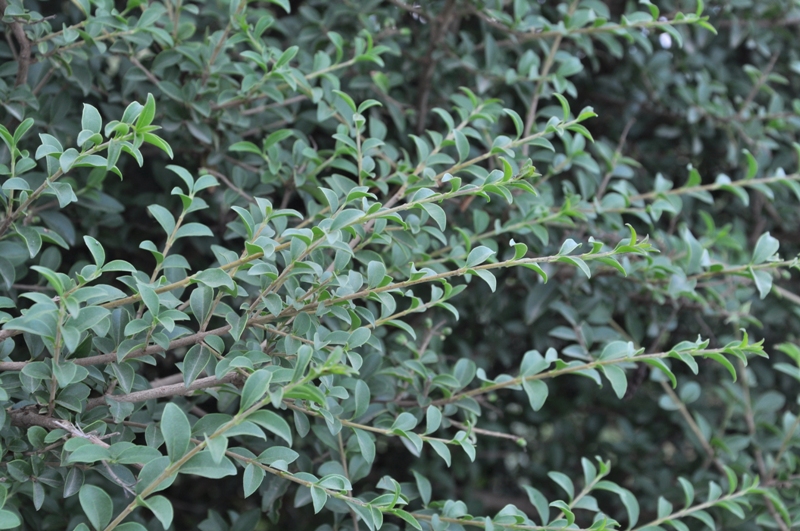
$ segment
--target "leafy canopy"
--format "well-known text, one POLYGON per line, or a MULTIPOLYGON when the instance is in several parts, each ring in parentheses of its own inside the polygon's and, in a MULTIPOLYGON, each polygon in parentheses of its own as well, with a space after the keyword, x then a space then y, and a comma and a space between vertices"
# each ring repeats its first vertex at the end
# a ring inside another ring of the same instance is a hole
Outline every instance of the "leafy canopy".
POLYGON ((0 0, 4 15, 0 73, 0 211, 0 529, 141 530, 386 529, 559 529, 588 530, 791 529, 800 526, 797 476, 800 297, 790 275, 797 266, 799 115, 793 30, 800 13, 786 0, 729 3, 572 0, 565 2, 442 0, 412 4, 403 0, 346 2, 81 0, 58 5, 27 0, 0 0))

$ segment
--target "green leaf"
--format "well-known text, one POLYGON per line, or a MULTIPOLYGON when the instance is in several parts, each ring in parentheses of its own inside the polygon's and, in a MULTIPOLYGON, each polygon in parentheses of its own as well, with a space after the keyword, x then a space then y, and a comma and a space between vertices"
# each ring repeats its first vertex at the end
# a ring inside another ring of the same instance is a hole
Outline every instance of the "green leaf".
POLYGON ((421 203, 421 208, 427 212, 430 216, 437 224, 439 226, 440 230, 444 231, 446 227, 447 223, 447 217, 445 212, 440 206, 433 203, 421 203))
POLYGON ((386 274, 386 268, 384 264, 376 260, 374 260, 369 262, 367 269, 367 282, 369 287, 372 288, 378 287, 383 281, 386 274))
POLYGON ((321 391, 315 386, 307 384, 302 384, 292 388, 284 393, 284 398, 293 398, 311 401, 321 405, 325 404, 325 398, 321 391))
POLYGON ((205 285, 200 284, 192 292, 190 296, 190 307, 195 318, 198 322, 198 324, 203 324, 208 317, 212 307, 213 295, 213 289, 205 285))
POLYGON ((390 511, 390 513, 400 518, 406 522, 414 528, 422 531, 422 527, 415 517, 411 514, 401 509, 395 509, 390 511))
POLYGON ((570 114, 570 107, 568 102, 564 96, 558 93, 552 94, 558 99, 561 105, 563 114, 563 121, 568 121, 570 114))
POLYGON ((160 301, 158 295, 153 288, 143 284, 139 284, 138 287, 142 301, 153 316, 158 316, 160 309, 160 301))
POLYGON ((628 513, 628 527, 629 529, 634 527, 638 521, 640 512, 639 504, 636 498, 629 490, 625 489, 610 481, 601 481, 596 484, 596 489, 610 491, 616 493, 620 498, 628 513))
POLYGON ((517 112, 513 110, 508 108, 504 108, 503 111, 506 114, 511 118, 515 126, 516 134, 514 139, 519 139, 522 135, 524 131, 524 126, 523 122, 521 118, 517 112))
MULTIPOLYGON (((77 372, 78 367, 75 363, 68 361, 61 361, 58 363, 53 363, 53 373, 57 380, 58 386, 65 389, 73 380, 77 372)), ((74 351, 74 348, 69 350, 74 351)))
POLYGON ((706 358, 710 358, 716 361, 722 365, 728 370, 731 375, 734 382, 736 382, 737 378, 737 374, 736 370, 729 360, 721 354, 717 353, 708 353, 703 355, 706 358))
POLYGON ((333 90, 332 92, 341 98, 351 109, 353 113, 357 113, 357 107, 355 103, 351 97, 343 91, 339 90, 333 90))
POLYGON ((148 206, 148 210, 151 214, 161 226, 167 235, 167 236, 171 236, 175 228, 176 223, 174 218, 171 213, 167 209, 160 205, 155 204, 148 206))
POLYGON ((495 252, 485 246, 480 246, 472 249, 469 254, 466 261, 466 267, 470 268, 479 265, 495 253, 495 252))
POLYGON ((93 257, 95 263, 98 267, 102 267, 105 262, 105 253, 103 247, 98 240, 88 235, 84 237, 84 241, 93 257))
POLYGON ((145 104, 140 115, 139 116, 136 123, 136 127, 137 131, 140 131, 151 124, 155 116, 156 108, 155 100, 152 94, 148 93, 145 104))
POLYGON ((289 446, 292 446, 293 440, 289 424, 283 418, 273 411, 263 410, 258 410, 246 418, 271 432, 286 441, 289 446))
POLYGON ((523 380, 522 385, 523 388, 528 397, 531 406, 534 411, 538 411, 544 404, 548 396, 549 392, 547 384, 540 380, 523 380))
POLYGON ((322 488, 312 485, 310 488, 311 496, 313 504, 315 514, 319 513, 322 509, 327 501, 328 496, 326 492, 322 488))
MULTIPOLYGON (((161 475, 167 468, 170 464, 170 458, 163 456, 148 461, 143 467, 138 476, 138 481, 136 485, 136 492, 141 493, 145 488, 149 488, 161 475)), ((178 474, 176 473, 160 482, 151 492, 156 492, 168 488, 174 481, 178 474)))
POLYGON ((773 281, 773 277, 769 271, 761 270, 754 270, 751 266, 749 270, 759 293, 760 298, 763 299, 771 292, 773 281))
POLYGON ((452 466, 451 465, 451 454, 449 449, 446 444, 436 440, 429 440, 425 441, 428 442, 439 456, 443 459, 448 467, 452 466))
POLYGON ((210 452, 206 451, 202 451, 189 459, 180 469, 180 473, 185 474, 191 474, 212 479, 219 479, 224 477, 237 475, 237 471, 235 465, 225 456, 219 464, 215 462, 210 452))
POLYGON ((259 487, 262 483, 266 474, 263 469, 250 462, 245 469, 243 476, 243 487, 245 498, 248 497, 258 490, 259 487))
POLYGON ((59 296, 63 296, 65 288, 60 278, 57 273, 45 267, 39 266, 31 266, 31 269, 38 272, 47 280, 50 285, 56 292, 59 296))
POLYGON ((273 373, 264 369, 260 369, 253 373, 248 377, 242 390, 240 407, 239 411, 242 412, 248 409, 261 399, 269 391, 269 384, 272 378, 273 373))
POLYGON ((81 124, 82 129, 91 131, 93 133, 100 133, 102 128, 102 119, 98 110, 91 105, 84 103, 81 124))
POLYGON ((22 523, 19 518, 16 514, 8 510, 2 509, 0 512, 0 529, 13 529, 17 528, 22 525, 22 523))
POLYGON ((184 376, 184 386, 187 387, 193 383, 209 363, 211 358, 211 354, 208 348, 203 345, 194 345, 187 353, 184 359, 183 364, 181 369, 184 376))
POLYGON ((442 416, 441 410, 435 406, 429 406, 426 411, 426 429, 424 433, 427 435, 436 431, 441 426, 442 416))
POLYGON ((161 419, 160 428, 166 444, 168 455, 173 463, 184 456, 188 450, 191 433, 191 427, 185 413, 176 405, 170 402, 165 406, 161 419))
POLYGON ((179 228, 175 234, 175 240, 186 237, 208 237, 213 236, 213 232, 206 226, 200 223, 196 223, 186 223, 179 228))
POLYGON ((538 489, 526 485, 522 485, 528 496, 530 502, 536 509, 544 525, 550 522, 550 513, 548 500, 541 493, 538 489))
POLYGON ((49 366, 43 362, 30 362, 23 367, 21 373, 30 378, 42 380, 50 379, 51 373, 49 366))
POLYGON ((94 444, 86 444, 79 447, 69 455, 67 462, 72 463, 93 463, 98 461, 109 460, 110 456, 108 449, 94 444))
POLYGON ((347 209, 338 213, 331 224, 330 229, 332 231, 338 230, 345 227, 353 224, 357 220, 365 216, 363 211, 352 209, 347 209))
POLYGON ((285 13, 291 13, 291 6, 289 0, 268 0, 269 2, 277 5, 284 9, 285 13))
POLYGON ((111 520, 113 513, 113 504, 110 496, 102 489, 96 486, 89 484, 84 484, 79 491, 79 498, 80 504, 86 516, 95 529, 104 529, 111 520))
POLYGON ((764 232, 759 238, 756 244, 751 260, 750 264, 761 264, 771 257, 778 251, 780 244, 778 240, 771 236, 769 232, 764 232))
POLYGON ((624 370, 615 365, 603 365, 601 368, 604 374, 611 384, 618 398, 621 399, 625 396, 627 389, 627 379, 624 370))
POLYGON ((206 447, 212 458, 215 464, 220 464, 228 447, 228 438, 224 433, 213 438, 205 437, 206 447))
POLYGON ((297 382, 302 379, 313 355, 313 349, 308 345, 302 345, 298 350, 295 366, 293 371, 292 382, 297 382))
POLYGON ((27 118, 22 121, 16 129, 13 136, 13 144, 18 144, 23 137, 30 129, 35 123, 32 118, 27 118))
POLYGON ((247 141, 241 141, 233 144, 229 147, 229 151, 240 152, 246 152, 255 154, 262 155, 262 150, 258 146, 251 142, 247 141))
POLYGON ((673 389, 677 387, 677 380, 674 374, 666 364, 662 360, 658 359, 645 359, 644 362, 652 366, 657 368, 669 378, 672 384, 673 389))
POLYGON ((362 380, 356 380, 354 395, 355 403, 355 410, 353 415, 353 419, 357 419, 367 412, 370 402, 370 391, 368 385, 362 380))
POLYGON ((126 108, 120 121, 121 122, 127 124, 132 124, 140 114, 144 107, 139 103, 134 101, 129 104, 126 108))
POLYGON ((742 151, 745 156, 747 160, 748 169, 746 175, 745 179, 751 179, 755 177, 758 172, 758 164, 755 158, 747 149, 743 149, 742 151))
POLYGON ((153 496, 141 501, 144 505, 144 506, 151 510, 151 511, 161 523, 165 531, 168 530, 171 525, 174 516, 172 504, 166 497, 159 495, 153 496))
POLYGON ((432 494, 432 489, 431 482, 424 476, 415 471, 411 470, 415 478, 416 486, 425 507, 430 503, 432 494))
POLYGON ((459 130, 453 130, 453 134, 459 158, 459 162, 466 160, 469 155, 470 147, 469 142, 466 136, 459 130))
POLYGON ((174 158, 173 152, 170 145, 165 141, 159 137, 151 133, 147 133, 143 135, 143 137, 145 142, 155 146, 164 151, 168 155, 170 159, 174 158))
POLYGON ((571 479, 566 475, 562 473, 558 472, 550 471, 547 475, 563 489, 567 494, 569 501, 573 500, 575 495, 575 491, 573 483, 571 479))
POLYGON ((211 288, 225 287, 230 290, 234 289, 235 285, 231 277, 223 270, 219 268, 213 268, 202 271, 195 276, 194 279, 211 288))
POLYGON ((42 245, 42 238, 39 232, 32 227, 26 226, 19 226, 16 228, 18 236, 22 237, 26 245, 30 258, 33 258, 37 256, 42 245))
POLYGON ((477 271, 471 271, 478 277, 485 281, 490 288, 493 293, 496 289, 496 278, 492 272, 487 270, 479 270, 477 271))
POLYGON ((353 429, 362 456, 367 463, 371 465, 374 461, 376 451, 374 442, 372 436, 365 431, 353 428, 353 429))

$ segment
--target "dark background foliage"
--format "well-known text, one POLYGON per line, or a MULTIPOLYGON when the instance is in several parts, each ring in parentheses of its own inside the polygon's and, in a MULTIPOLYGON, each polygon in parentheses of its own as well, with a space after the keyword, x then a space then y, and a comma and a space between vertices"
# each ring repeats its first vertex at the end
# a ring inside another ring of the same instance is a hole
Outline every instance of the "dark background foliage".
MULTIPOLYGON (((341 158, 316 175, 313 170, 337 144, 334 89, 340 89, 359 103, 372 97, 382 104, 367 110, 369 134, 385 140, 379 174, 413 172, 419 157, 412 135, 451 130, 433 108, 466 107, 465 86, 489 103, 488 119, 476 121, 471 154, 481 155, 501 133, 513 138, 516 124, 499 110, 514 109, 534 133, 563 111, 553 92, 565 95, 573 112, 590 105, 599 117, 584 122, 595 143, 574 132, 552 138, 554 152, 535 144, 515 150, 517 165, 529 156, 540 175, 532 181, 540 196, 510 205, 499 198, 464 197, 444 202, 449 228, 460 227, 470 237, 524 218, 525 210, 545 212, 571 202, 575 210, 561 218, 527 224, 472 240, 508 255, 508 238, 526 242, 534 256, 554 255, 568 237, 583 243, 591 236, 612 245, 628 235, 628 222, 661 252, 648 261, 626 261, 627 278, 606 267, 587 279, 577 268, 548 263, 549 283, 525 267, 498 270, 496 292, 475 277, 455 300, 460 319, 440 307, 404 318, 418 332, 415 347, 436 352, 441 372, 468 358, 490 378, 503 373, 515 375, 525 351, 554 349, 590 357, 614 340, 630 341, 652 353, 701 336, 715 349, 741 338, 741 327, 764 342, 771 359, 755 359, 734 383, 720 364, 702 359, 698 376, 677 362, 679 410, 655 369, 629 369, 627 395, 620 401, 610 387, 576 375, 550 380, 546 407, 533 412, 524 393, 502 390, 481 396, 477 427, 515 437, 478 436, 478 459, 455 450, 450 468, 430 449, 413 458, 399 438, 378 438, 376 461, 354 491, 372 491, 384 475, 413 484, 412 468, 431 479, 436 499, 464 499, 472 515, 494 514, 510 503, 530 515, 536 513, 521 485, 533 485, 552 500, 565 494, 546 474, 554 469, 581 478, 581 457, 600 456, 613 464, 609 478, 639 497, 643 523, 657 517, 659 496, 681 500, 680 475, 698 487, 722 477, 714 459, 742 473, 766 475, 798 522, 795 437, 785 431, 795 420, 798 381, 772 367, 789 359, 774 347, 797 339, 799 290, 787 264, 775 268, 763 298, 748 275, 721 274, 691 282, 698 244, 712 261, 732 268, 749 262, 753 248, 766 231, 779 240, 782 259, 798 255, 798 199, 788 186, 761 186, 746 193, 714 188, 710 204, 690 194, 619 206, 615 198, 682 187, 694 167, 705 185, 718 184, 721 173, 737 181, 749 173, 745 149, 757 160, 757 179, 796 173, 800 59, 796 45, 800 11, 791 0, 706 2, 704 13, 718 34, 697 25, 675 25, 677 35, 656 27, 606 32, 554 31, 550 26, 588 10, 613 22, 643 7, 631 1, 529 2, 431 1, 249 2, 245 19, 252 29, 262 17, 275 17, 259 41, 270 51, 299 47, 291 65, 304 75, 323 70, 337 53, 328 32, 341 34, 346 65, 308 80, 321 94, 292 88, 280 76, 258 80, 244 33, 229 23, 228 1, 169 2, 161 15, 137 27, 145 2, 24 2, 24 9, 45 17, 24 26, 33 45, 26 77, 21 81, 13 17, 5 17, 5 41, 0 40, 0 97, 2 122, 11 132, 26 116, 35 118, 34 130, 74 146, 84 102, 97 107, 105 121, 119 118, 129 103, 155 95, 159 133, 175 152, 172 162, 157 146, 142 145, 143 165, 124 154, 118 165, 125 179, 80 168, 68 176, 80 199, 62 209, 42 201, 28 220, 60 234, 71 248, 48 247, 33 263, 73 273, 92 260, 80 237, 90 235, 102 242, 108 260, 121 259, 150 274, 154 258, 138 246, 145 239, 162 246, 165 235, 146 208, 157 203, 177 212, 178 200, 169 193, 182 182, 165 167, 169 163, 216 176, 219 183, 204 196, 210 207, 191 216, 211 228, 212 237, 181 239, 173 248, 196 272, 214 265, 213 244, 240 252, 242 237, 229 225, 238 219, 231 207, 256 196, 307 215, 324 204, 322 176, 351 170, 341 158), (254 154, 229 150, 237 141, 255 142, 288 128, 316 155, 308 156, 290 139, 270 156, 275 168, 254 154), (78 6, 91 5, 97 19, 85 27, 104 50, 80 38, 69 43, 44 36, 87 19, 78 6), (375 43, 359 60, 351 60, 358 37, 375 43), (115 8, 124 14, 117 29, 98 12, 115 8), (706 432, 702 444, 686 419, 706 432), (780 464, 772 461, 785 442, 780 464)), ((175 508, 174 529, 312 529, 332 522, 329 513, 313 514, 308 504, 296 508, 295 488, 269 475, 257 495, 243 499, 240 475, 217 480, 181 476, 164 494, 175 508)), ((23 487, 14 508, 25 517, 24 529, 59 529, 68 523, 47 513, 62 503, 67 514, 81 515, 77 497, 56 500, 35 512, 23 487)), ((725 512, 714 513, 722 529, 778 528, 760 496, 743 521, 725 512)), ((386 326, 373 332, 384 343, 387 366, 409 358, 408 336, 386 326)), ((302 469, 314 470, 332 451, 313 434, 295 441, 302 469)), ((47 286, 43 277, 21 266, 7 294, 22 308, 31 305, 18 295, 47 286)), ((136 369, 149 382, 175 374, 185 348, 136 369)), ((694 13, 695 1, 653 1, 669 21, 679 12, 694 13)), ((374 400, 385 388, 388 402, 405 400, 386 375, 370 381, 374 400)), ((613 493, 596 494, 608 515, 625 523, 625 507, 613 493)), ((183 406, 231 412, 206 395, 178 401, 183 406)), ((402 181, 388 177, 381 192, 387 199, 402 181)), ((9 360, 29 360, 22 341, 9 360)), ((168 269, 169 281, 185 279, 184 269, 168 269)), ((38 140, 29 133, 24 146, 35 152, 38 140)), ((6 238, 1 254, 19 252, 6 238)), ((449 245, 461 245, 459 234, 449 231, 449 245)), ((433 259, 424 251, 414 256, 417 264, 433 259)), ((427 301, 428 285, 413 290, 427 301)), ((225 325, 223 317, 213 318, 210 328, 225 325)), ((501 167, 494 157, 484 167, 501 167)))

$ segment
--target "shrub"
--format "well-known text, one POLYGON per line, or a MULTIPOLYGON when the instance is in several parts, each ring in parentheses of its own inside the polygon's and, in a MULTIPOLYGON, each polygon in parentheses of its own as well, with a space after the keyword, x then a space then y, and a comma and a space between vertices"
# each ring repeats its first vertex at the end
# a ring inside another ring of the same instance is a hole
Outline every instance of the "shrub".
POLYGON ((0 43, 2 218, 0 224, 1 354, 0 529, 75 530, 433 529, 791 529, 800 525, 798 494, 798 302, 790 272, 797 266, 798 130, 796 8, 786 0, 703 2, 498 1, 360 2, 77 0, 71 3, 1 0, 6 40, 0 43))

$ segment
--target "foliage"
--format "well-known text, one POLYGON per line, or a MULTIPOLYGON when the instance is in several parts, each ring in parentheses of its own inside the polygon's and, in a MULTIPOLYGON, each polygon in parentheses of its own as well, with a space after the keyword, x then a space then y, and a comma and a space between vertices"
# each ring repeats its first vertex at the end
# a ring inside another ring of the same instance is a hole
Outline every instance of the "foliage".
POLYGON ((0 417, 0 528, 89 530, 418 529, 789 529, 800 527, 798 488, 799 297, 790 272, 797 267, 799 101, 794 28, 800 13, 789 0, 720 2, 571 0, 567 3, 475 0, 392 1, 76 0, 71 3, 0 0, 6 39, 0 43, 2 219, 0 223, 0 417))

